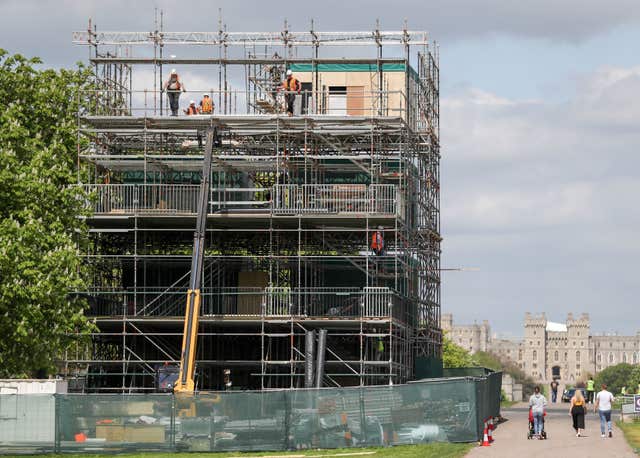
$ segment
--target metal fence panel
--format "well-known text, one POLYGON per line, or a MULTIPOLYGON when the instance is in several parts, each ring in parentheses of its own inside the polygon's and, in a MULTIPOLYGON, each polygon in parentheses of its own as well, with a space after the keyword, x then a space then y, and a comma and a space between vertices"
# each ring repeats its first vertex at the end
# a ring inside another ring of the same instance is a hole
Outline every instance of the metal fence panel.
POLYGON ((301 449, 400 445, 439 441, 460 442, 476 441, 481 437, 483 422, 489 417, 499 415, 500 373, 492 373, 485 376, 422 380, 404 385, 265 391, 261 392, 231 391, 191 395, 153 394, 111 395, 98 394, 40 395, 0 395, 0 453, 23 452, 92 452, 296 450, 301 449))

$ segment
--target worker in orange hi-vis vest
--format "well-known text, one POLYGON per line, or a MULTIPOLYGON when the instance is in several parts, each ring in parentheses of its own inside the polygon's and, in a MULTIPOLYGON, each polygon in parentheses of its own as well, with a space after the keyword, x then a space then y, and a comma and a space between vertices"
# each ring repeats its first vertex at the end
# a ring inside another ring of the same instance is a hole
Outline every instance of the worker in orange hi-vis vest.
POLYGON ((212 100, 209 96, 209 95, 205 93, 202 99, 199 104, 198 111, 199 114, 213 114, 213 113, 215 106, 212 100))
POLYGON ((287 109, 286 109, 288 116, 293 116, 295 99, 297 94, 300 94, 301 90, 301 84, 293 75, 291 70, 286 70, 286 80, 282 83, 281 89, 285 91, 285 98, 287 109))
POLYGON ((379 226, 377 231, 372 234, 371 248, 377 256, 384 256, 384 248, 383 227, 379 226))

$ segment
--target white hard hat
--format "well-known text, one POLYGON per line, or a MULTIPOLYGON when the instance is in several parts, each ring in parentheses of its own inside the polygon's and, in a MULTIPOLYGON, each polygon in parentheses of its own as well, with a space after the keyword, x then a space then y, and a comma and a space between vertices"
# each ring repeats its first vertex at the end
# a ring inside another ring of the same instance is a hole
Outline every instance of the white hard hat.
POLYGON ((286 71, 286 75, 289 76, 293 75, 292 74, 292 72, 290 69, 286 71))
POLYGON ((190 104, 195 104, 195 101, 194 100, 190 100, 190 104))
POLYGON ((171 72, 172 76, 174 74, 177 74, 177 70, 176 69, 172 69, 171 72))
POLYGON ((205 94, 204 92, 203 97, 207 97, 210 95, 206 93, 205 94))

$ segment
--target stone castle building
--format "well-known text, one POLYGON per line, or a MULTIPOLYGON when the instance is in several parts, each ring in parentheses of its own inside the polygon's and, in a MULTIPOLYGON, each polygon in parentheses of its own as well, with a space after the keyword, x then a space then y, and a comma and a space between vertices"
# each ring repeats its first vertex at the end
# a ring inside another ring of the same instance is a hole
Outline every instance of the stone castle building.
POLYGON ((490 327, 488 321, 484 320, 482 324, 464 325, 453 325, 453 314, 442 314, 441 319, 441 328, 453 342, 471 353, 478 351, 488 351, 491 339, 490 332, 490 327))
POLYGON ((545 314, 535 315, 526 313, 524 324, 524 336, 522 340, 503 339, 491 338, 487 321, 480 325, 454 326, 451 314, 442 316, 442 327, 453 341, 470 352, 483 351, 483 347, 489 351, 518 364, 533 380, 548 381, 557 378, 566 383, 585 381, 589 374, 594 374, 610 366, 624 362, 632 364, 640 364, 640 332, 633 336, 607 335, 591 335, 589 315, 585 313, 576 318, 570 312, 564 324, 547 320, 545 314))

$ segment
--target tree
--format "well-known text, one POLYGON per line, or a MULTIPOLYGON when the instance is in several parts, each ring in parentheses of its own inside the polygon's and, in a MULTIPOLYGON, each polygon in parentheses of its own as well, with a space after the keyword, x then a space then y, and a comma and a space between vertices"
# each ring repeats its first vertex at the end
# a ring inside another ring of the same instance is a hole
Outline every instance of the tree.
POLYGON ((468 351, 461 347, 455 344, 452 340, 445 336, 443 336, 443 352, 443 367, 446 368, 469 367, 473 365, 473 361, 468 351))
POLYGON ((83 313, 83 303, 68 293, 83 287, 83 267, 78 247, 86 241, 86 229, 83 219, 86 197, 75 184, 76 119, 80 89, 89 86, 89 74, 85 69, 53 71, 36 69, 41 62, 37 59, 27 59, 19 55, 12 56, 0 49, 0 221, 0 345, 0 377, 18 377, 32 375, 41 370, 52 371, 56 359, 73 341, 74 335, 89 330, 89 325, 83 313))
POLYGON ((606 384, 609 391, 613 393, 620 393, 623 386, 632 390, 637 389, 638 384, 640 381, 640 371, 637 366, 626 363, 620 363, 606 368, 597 374, 594 380, 596 388, 597 390, 602 384, 606 384))

